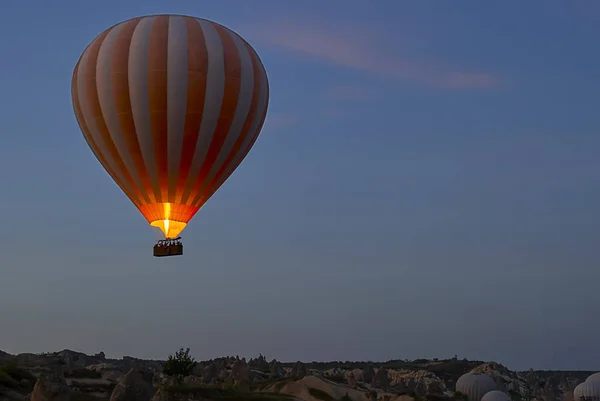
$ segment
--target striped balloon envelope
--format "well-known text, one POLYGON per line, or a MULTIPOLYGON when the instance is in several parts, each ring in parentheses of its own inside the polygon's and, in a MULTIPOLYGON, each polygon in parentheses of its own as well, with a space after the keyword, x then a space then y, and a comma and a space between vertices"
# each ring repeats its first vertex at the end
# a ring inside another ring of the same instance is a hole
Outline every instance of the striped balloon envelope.
POLYGON ((72 101, 76 117, 84 137, 97 159, 152 226, 160 228, 166 238, 176 238, 192 218, 246 157, 259 135, 267 113, 269 97, 269 86, 266 71, 254 49, 241 37, 230 29, 209 20, 177 15, 156 15, 135 18, 119 23, 99 34, 84 50, 75 67, 72 79, 72 101))

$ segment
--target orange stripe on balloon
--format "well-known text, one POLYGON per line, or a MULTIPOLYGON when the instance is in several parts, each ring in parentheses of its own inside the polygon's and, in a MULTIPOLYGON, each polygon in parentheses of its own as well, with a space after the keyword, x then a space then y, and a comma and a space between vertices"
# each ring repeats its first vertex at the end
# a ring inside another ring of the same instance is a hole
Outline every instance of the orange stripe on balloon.
POLYGON ((128 70, 129 56, 129 51, 133 32, 141 19, 137 18, 123 23, 111 54, 111 81, 113 97, 117 115, 119 119, 121 131, 127 146, 128 154, 132 160, 143 187, 141 188, 143 198, 146 203, 156 202, 154 196, 148 173, 145 167, 139 144, 132 112, 129 88, 128 70))
POLYGON ((100 37, 92 43, 88 49, 89 54, 85 70, 86 74, 84 78, 86 102, 89 104, 90 112, 89 118, 96 121, 99 134, 101 138, 93 138, 99 140, 101 139, 106 146, 110 156, 115 163, 117 168, 132 191, 128 191, 126 184, 117 179, 116 182, 137 207, 142 204, 141 199, 141 195, 137 189, 113 142, 102 114, 96 83, 96 65, 100 48, 106 36, 110 30, 107 30, 104 35, 100 37))
MULTIPOLYGON (((226 172, 221 178, 213 187, 210 192, 207 193, 199 202, 197 205, 200 209, 224 183, 235 170, 235 169, 226 172)), ((240 162, 244 160, 254 145, 260 133, 262 127, 264 123, 266 117, 266 113, 265 113, 255 133, 255 135, 248 147, 244 151, 243 155, 240 162)))
POLYGON ((185 17, 185 21, 187 30, 188 52, 188 71, 186 117, 184 131, 182 151, 176 196, 176 202, 181 201, 196 149, 203 113, 208 70, 208 58, 204 35, 200 24, 193 18, 185 17))
MULTIPOLYGON (((74 110, 79 126, 88 145, 97 159, 105 169, 111 178, 122 188, 124 187, 119 181, 118 177, 110 167, 100 151, 91 134, 83 116, 79 102, 78 84, 79 68, 79 61, 74 70, 72 81, 72 101, 74 110)), ((130 196, 126 193, 128 197, 130 196)))
POLYGON ((253 90, 251 104, 249 111, 243 126, 242 131, 225 161, 222 165, 213 179, 200 196, 199 202, 212 190, 238 153, 247 137, 254 134, 251 130, 253 124, 258 117, 257 114, 264 111, 258 110, 258 106, 261 90, 264 90, 261 86, 262 66, 254 51, 243 41, 244 44, 252 60, 253 76, 253 90))
POLYGON ((162 15, 155 18, 150 35, 149 41, 148 68, 148 90, 151 126, 154 147, 155 159, 157 164, 158 178, 161 196, 160 202, 166 202, 168 198, 168 160, 167 147, 168 142, 167 137, 168 133, 167 126, 167 68, 168 34, 169 17, 162 15))
MULTIPOLYGON (((265 95, 265 103, 262 117, 256 129, 253 134, 254 135, 249 145, 244 149, 239 165, 244 160, 254 145, 262 129, 266 118, 269 100, 269 88, 268 79, 264 67, 257 56, 258 61, 261 65, 260 71, 263 76, 265 95)), ((226 170, 219 181, 214 186, 210 192, 205 196, 203 198, 197 206, 201 208, 223 184, 235 170, 235 168, 226 170)))
POLYGON ((235 42, 225 28, 215 23, 214 25, 222 41, 224 56, 225 81, 222 106, 218 122, 204 162, 190 194, 190 198, 188 198, 188 203, 193 205, 197 200, 199 190, 210 171, 225 141, 234 117, 238 102, 241 83, 241 60, 235 42), (195 199, 190 203, 189 199, 195 199))

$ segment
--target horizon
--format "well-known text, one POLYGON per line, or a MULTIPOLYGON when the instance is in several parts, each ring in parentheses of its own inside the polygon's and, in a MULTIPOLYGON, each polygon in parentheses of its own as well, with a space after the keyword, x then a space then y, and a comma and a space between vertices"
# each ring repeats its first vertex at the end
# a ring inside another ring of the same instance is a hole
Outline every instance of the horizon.
POLYGON ((6 211, 0 231, 0 320, 2 327, 1 349, 35 352, 50 349, 102 349, 108 355, 165 356, 187 343, 198 360, 224 354, 251 355, 260 351, 284 360, 381 360, 398 355, 409 359, 447 355, 494 361, 517 370, 537 369, 600 370, 599 324, 594 321, 600 299, 596 288, 600 230, 600 113, 600 55, 594 51, 600 31, 600 3, 567 3, 553 0, 509 1, 501 4, 380 1, 375 8, 357 0, 340 3, 263 1, 259 4, 182 0, 169 5, 160 0, 90 3, 66 0, 59 5, 38 0, 7 3, 0 18, 1 48, 6 60, 0 67, 0 170, 0 207, 6 211), (99 33, 125 19, 159 13, 185 14, 214 21, 238 33, 255 49, 268 73, 270 102, 264 127, 249 155, 182 232, 185 254, 176 258, 153 258, 154 231, 90 152, 76 121, 71 98, 71 75, 82 52, 99 33))
MULTIPOLYGON (((238 355, 225 355, 204 359, 196 358, 190 348, 190 356, 195 359, 195 362, 205 362, 221 358, 236 358, 250 360, 259 358, 261 355, 268 361, 276 361, 283 364, 294 364, 298 362, 306 364, 317 363, 327 364, 330 363, 360 363, 376 365, 399 361, 413 362, 421 360, 442 362, 454 360, 454 357, 436 358, 438 357, 409 359, 401 358, 393 358, 385 360, 286 360, 281 360, 275 357, 269 357, 259 352, 256 356, 238 355)), ((44 355, 49 354, 53 354, 67 351, 84 354, 88 356, 94 356, 103 353, 106 360, 121 360, 125 358, 132 358, 142 360, 163 362, 167 360, 170 355, 174 355, 177 350, 175 350, 164 357, 160 358, 139 357, 134 355, 127 354, 120 356, 108 355, 102 351, 94 352, 88 352, 67 348, 57 351, 35 352, 10 352, 0 348, 0 352, 5 352, 12 356, 16 356, 24 354, 44 355)), ((457 356, 457 361, 465 360, 469 362, 496 363, 514 372, 526 372, 532 369, 535 371, 552 371, 575 372, 597 372, 593 369, 535 369, 531 368, 523 369, 514 369, 509 366, 493 360, 468 359, 457 356)), ((184 351, 187 348, 183 347, 184 351)))

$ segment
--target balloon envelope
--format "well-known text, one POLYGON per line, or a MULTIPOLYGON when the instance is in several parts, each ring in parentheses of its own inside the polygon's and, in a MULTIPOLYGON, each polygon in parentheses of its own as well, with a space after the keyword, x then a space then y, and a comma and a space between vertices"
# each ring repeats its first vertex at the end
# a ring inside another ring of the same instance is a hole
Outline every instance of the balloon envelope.
POLYGON ((266 117, 269 95, 267 74, 255 50, 236 33, 217 23, 188 16, 170 15, 157 15, 136 18, 122 22, 100 33, 85 49, 75 67, 72 79, 72 100, 76 117, 86 142, 104 168, 152 226, 160 228, 167 238, 177 237, 195 214, 243 161, 256 140, 266 117))
POLYGON ((481 398, 481 401, 511 401, 511 398, 505 393, 501 391, 497 390, 493 390, 488 392, 481 398))
POLYGON ((582 398, 587 401, 592 400, 600 400, 600 382, 596 381, 585 381, 585 382, 578 384, 575 388, 573 392, 575 401, 580 401, 582 398))
POLYGON ((483 396, 487 393, 496 389, 496 383, 490 376, 480 373, 469 372, 461 376, 456 383, 456 391, 457 391, 467 396, 468 401, 481 401, 483 396))

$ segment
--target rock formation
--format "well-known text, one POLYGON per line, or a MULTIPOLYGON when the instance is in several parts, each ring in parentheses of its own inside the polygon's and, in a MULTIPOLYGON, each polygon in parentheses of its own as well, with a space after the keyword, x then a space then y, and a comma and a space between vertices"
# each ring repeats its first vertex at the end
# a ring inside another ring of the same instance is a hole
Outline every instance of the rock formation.
MULTIPOLYGON (((344 362, 310 363, 310 369, 303 362, 283 363, 273 359, 270 363, 262 354, 255 358, 225 357, 198 362, 192 374, 183 379, 182 386, 190 388, 212 388, 222 392, 270 391, 314 401, 319 397, 309 394, 309 387, 318 386, 311 391, 324 391, 336 400, 347 401, 346 394, 354 401, 368 401, 366 393, 377 392, 379 401, 410 401, 415 396, 437 401, 451 401, 457 378, 470 371, 489 375, 501 390, 509 394, 514 401, 529 399, 540 401, 573 401, 573 388, 593 372, 515 372, 495 362, 472 362, 458 359, 405 361, 395 360, 382 363, 344 362)), ((57 352, 40 354, 29 353, 16 355, 0 354, 0 401, 22 401, 26 393, 31 401, 69 401, 92 400, 105 401, 110 397, 112 401, 149 401, 156 389, 163 387, 170 388, 176 380, 162 373, 162 362, 129 357, 110 359, 102 353, 88 355, 73 351, 65 350, 57 352), (3 371, 2 366, 17 366, 3 371)), ((201 401, 176 392, 156 392, 154 401, 201 401)), ((202 397, 200 391, 193 396, 202 397)))
POLYGON ((352 387, 350 388, 355 388, 357 387, 357 383, 356 378, 354 372, 350 371, 347 375, 347 380, 348 386, 352 387))
POLYGON ((290 373, 291 373, 291 376, 300 378, 305 376, 307 372, 305 365, 301 362, 300 361, 296 362, 290 373))
POLYGON ((386 368, 384 366, 380 366, 374 376, 371 383, 373 387, 379 388, 384 390, 388 388, 389 382, 388 373, 386 368))
POLYGON ((58 372, 55 371, 51 372, 45 372, 40 375, 35 384, 32 392, 30 398, 31 401, 70 401, 71 397, 71 391, 67 385, 66 381, 63 375, 58 372))
POLYGON ((152 373, 145 372, 141 372, 132 368, 116 386, 110 398, 110 401, 149 401, 153 396, 155 391, 152 385, 152 373))
POLYGON ((367 383, 373 382, 372 381, 375 374, 375 373, 371 365, 368 365, 364 370, 363 368, 362 377, 363 381, 367 383))
POLYGON ((278 361, 274 360, 270 363, 270 377, 272 378, 276 378, 283 377, 284 373, 283 369, 278 361))

